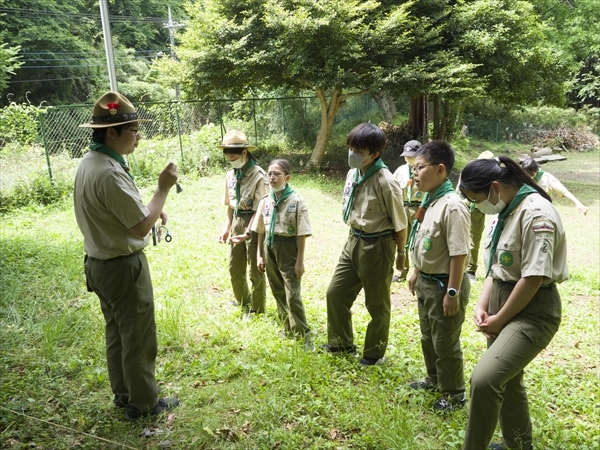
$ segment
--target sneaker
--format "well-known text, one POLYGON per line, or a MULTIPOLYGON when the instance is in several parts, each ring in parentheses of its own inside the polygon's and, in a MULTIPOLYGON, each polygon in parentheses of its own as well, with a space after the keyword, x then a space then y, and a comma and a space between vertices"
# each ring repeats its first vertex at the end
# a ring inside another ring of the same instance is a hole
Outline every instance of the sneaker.
POLYGON ((370 366, 384 364, 382 363, 386 360, 385 359, 384 357, 377 359, 365 356, 363 356, 363 358, 358 363, 362 366, 370 366))
POLYGON ((330 353, 347 353, 352 354, 356 353, 356 347, 357 346, 353 345, 342 347, 340 347, 332 346, 328 344, 322 344, 320 347, 321 350, 330 353))
POLYGON ((132 405, 127 405, 126 416, 126 421, 132 421, 136 420, 141 417, 145 417, 159 414, 163 412, 171 410, 179 405, 179 400, 176 398, 164 398, 160 399, 155 407, 148 411, 143 413, 139 411, 139 409, 132 405))
POLYGON ((303 345, 304 351, 309 352, 313 352, 315 349, 315 345, 314 345, 309 337, 305 337, 304 339, 304 343, 303 345))
POLYGON ((413 382, 409 385, 412 389, 417 390, 425 390, 433 392, 437 391, 437 385, 425 380, 414 382, 413 382))
POLYGON ((433 408, 435 412, 452 412, 462 408, 466 405, 466 398, 462 397, 464 398, 459 401, 449 400, 446 398, 442 398, 435 403, 433 408))
POLYGON ((468 272, 467 274, 469 279, 471 282, 475 282, 477 279, 477 278, 474 272, 468 272))
POLYGON ((125 408, 128 406, 129 402, 129 397, 124 395, 115 395, 113 399, 113 402, 116 407, 121 408, 125 408))
POLYGON ((402 281, 399 275, 394 275, 392 279, 392 282, 398 282, 402 281))

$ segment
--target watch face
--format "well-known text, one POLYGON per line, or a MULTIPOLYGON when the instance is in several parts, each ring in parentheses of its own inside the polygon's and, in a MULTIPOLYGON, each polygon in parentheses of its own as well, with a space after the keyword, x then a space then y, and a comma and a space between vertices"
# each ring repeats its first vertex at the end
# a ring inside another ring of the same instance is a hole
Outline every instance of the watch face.
POLYGON ((458 292, 457 290, 453 288, 449 288, 447 291, 449 297, 453 298, 457 296, 458 292))

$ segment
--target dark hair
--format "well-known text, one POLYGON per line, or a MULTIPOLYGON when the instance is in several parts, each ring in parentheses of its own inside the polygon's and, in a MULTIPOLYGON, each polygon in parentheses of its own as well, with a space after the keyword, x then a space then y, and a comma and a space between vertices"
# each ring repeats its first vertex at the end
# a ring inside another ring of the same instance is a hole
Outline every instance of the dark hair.
POLYGON ((453 168, 455 159, 455 153, 451 146, 448 142, 440 140, 433 140, 419 147, 414 157, 418 157, 419 156, 424 158, 432 164, 443 164, 446 170, 446 174, 449 176, 453 168))
POLYGON ((291 167, 290 162, 284 159, 273 159, 269 164, 269 166, 273 165, 277 165, 281 167, 285 174, 286 175, 291 175, 291 167))
POLYGON ((461 179, 459 189, 464 195, 464 190, 468 190, 476 193, 488 193, 492 182, 495 181, 518 188, 525 184, 537 190, 539 194, 551 202, 550 196, 523 170, 521 166, 508 157, 504 156, 500 156, 490 160, 485 159, 472 161, 466 165, 461 174, 461 179))
POLYGON ((347 137, 346 144, 350 147, 359 150, 368 150, 371 155, 377 152, 380 153, 379 157, 381 157, 386 145, 387 140, 383 131, 377 126, 371 123, 362 123, 351 130, 347 137))
POLYGON ((107 132, 109 128, 113 128, 116 132, 119 137, 123 130, 130 128, 131 123, 127 123, 129 124, 118 125, 102 128, 94 128, 92 135, 92 141, 96 142, 105 146, 106 142, 106 138, 107 132))
POLYGON ((535 175, 538 171, 539 170, 539 166, 537 162, 532 158, 527 158, 521 162, 521 167, 531 176, 535 175))
POLYGON ((247 147, 225 147, 222 149, 224 155, 227 154, 241 155, 243 151, 243 150, 247 150, 247 153, 249 158, 255 160, 253 161, 257 161, 253 154, 249 151, 247 147))

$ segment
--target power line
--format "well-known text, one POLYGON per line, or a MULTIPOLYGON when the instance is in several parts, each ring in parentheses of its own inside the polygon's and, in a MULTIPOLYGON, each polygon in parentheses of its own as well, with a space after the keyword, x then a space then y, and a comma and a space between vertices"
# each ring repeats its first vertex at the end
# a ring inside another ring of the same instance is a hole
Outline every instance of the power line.
POLYGON ((27 80, 9 81, 8 84, 25 83, 41 82, 54 81, 72 80, 81 79, 87 79, 96 78, 92 76, 86 76, 84 77, 69 77, 67 78, 65 77, 49 79, 43 79, 27 80))
MULTIPOLYGON (((84 54, 97 53, 104 54, 104 51, 94 51, 72 52, 61 52, 47 51, 42 52, 19 52, 18 55, 24 55, 28 54, 33 55, 38 54, 42 55, 49 54, 84 54)), ((137 50, 133 51, 136 53, 159 52, 163 51, 164 52, 168 51, 168 49, 158 49, 156 50, 137 50)))
MULTIPOLYGON (((87 19, 100 20, 100 14, 72 13, 43 10, 10 8, 0 8, 0 12, 9 13, 25 17, 52 16, 68 17, 72 19, 87 19)), ((109 20, 116 22, 135 22, 162 23, 168 19, 159 17, 127 16, 123 16, 109 15, 109 20)))

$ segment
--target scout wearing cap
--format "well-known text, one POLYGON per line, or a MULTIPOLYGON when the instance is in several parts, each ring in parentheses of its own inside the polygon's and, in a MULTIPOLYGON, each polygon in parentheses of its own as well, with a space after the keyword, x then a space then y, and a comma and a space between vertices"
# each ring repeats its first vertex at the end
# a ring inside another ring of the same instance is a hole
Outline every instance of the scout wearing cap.
POLYGON ((219 243, 230 242, 229 267, 231 281, 236 303, 242 307, 245 313, 255 312, 262 313, 265 309, 266 287, 264 273, 259 271, 257 265, 257 234, 251 231, 251 227, 257 207, 262 197, 268 192, 268 181, 265 171, 257 165, 255 157, 249 152, 257 148, 248 143, 246 135, 238 130, 231 130, 224 135, 222 143, 216 147, 222 149, 225 157, 234 166, 226 173, 224 204, 228 206, 225 224, 218 238, 219 243), (246 270, 250 264, 250 279, 252 286, 252 292, 248 287, 246 270))
POLYGON ((79 126, 93 129, 92 141, 87 152, 80 161, 74 180, 74 207, 76 220, 82 234, 85 253, 85 271, 88 290, 98 296, 105 320, 106 358, 114 405, 124 409, 126 420, 134 420, 142 416, 159 414, 180 404, 176 398, 158 398, 156 386, 155 367, 157 344, 153 289, 148 262, 143 250, 148 245, 150 228, 161 218, 164 226, 167 220, 163 210, 167 194, 177 180, 177 167, 170 162, 159 176, 158 187, 153 198, 148 204, 144 204, 124 157, 134 152, 140 138, 138 130, 140 120, 135 109, 128 99, 115 92, 107 92, 93 106, 92 121, 79 126))
MULTIPOLYGON (((424 193, 413 187, 413 176, 411 167, 414 162, 414 158, 418 150, 421 146, 420 142, 416 140, 410 140, 404 144, 402 155, 405 159, 407 163, 402 165, 394 172, 394 176, 399 183, 402 190, 402 196, 405 210, 408 222, 407 232, 409 236, 414 219, 417 209, 423 199, 424 193)), ((402 281, 406 279, 410 265, 409 258, 404 249, 398 249, 399 252, 405 254, 403 267, 400 271, 399 275, 393 277, 394 282, 402 281)))

